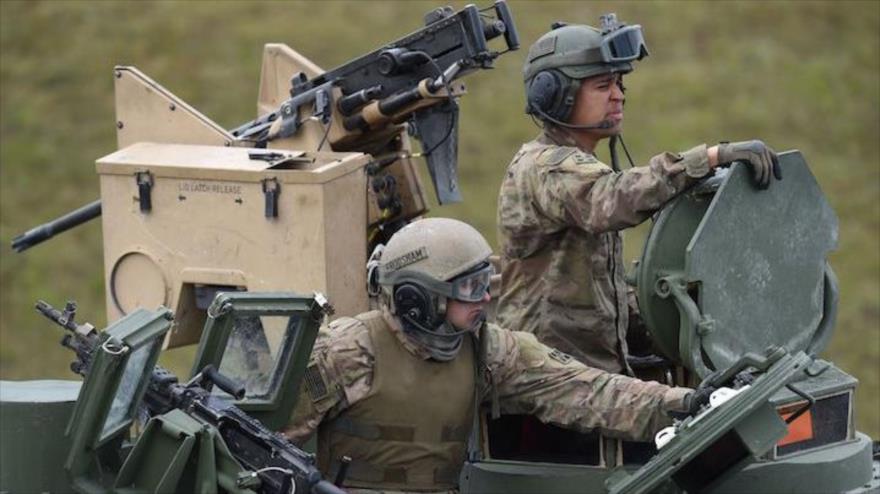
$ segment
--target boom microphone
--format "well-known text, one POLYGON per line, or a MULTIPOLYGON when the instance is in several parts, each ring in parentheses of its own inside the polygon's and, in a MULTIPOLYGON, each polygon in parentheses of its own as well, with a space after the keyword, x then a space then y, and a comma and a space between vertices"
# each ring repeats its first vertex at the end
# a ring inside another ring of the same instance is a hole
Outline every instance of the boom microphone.
POLYGON ((571 129, 580 130, 608 129, 613 128, 615 124, 609 120, 601 120, 598 124, 590 125, 578 125, 566 123, 552 117, 536 106, 532 106, 531 109, 535 110, 542 118, 560 126, 571 129))

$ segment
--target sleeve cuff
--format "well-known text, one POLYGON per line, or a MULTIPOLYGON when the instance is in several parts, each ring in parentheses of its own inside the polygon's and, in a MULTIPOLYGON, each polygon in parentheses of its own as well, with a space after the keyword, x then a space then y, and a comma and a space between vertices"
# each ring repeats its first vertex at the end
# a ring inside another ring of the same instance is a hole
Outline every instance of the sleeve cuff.
POLYGON ((679 163, 684 166, 686 174, 693 178, 700 178, 706 176, 710 171, 707 148, 707 144, 702 144, 681 153, 679 163))
POLYGON ((666 391, 663 397, 663 408, 665 412, 673 411, 674 412, 681 412, 686 411, 685 398, 694 390, 684 387, 673 387, 666 391))

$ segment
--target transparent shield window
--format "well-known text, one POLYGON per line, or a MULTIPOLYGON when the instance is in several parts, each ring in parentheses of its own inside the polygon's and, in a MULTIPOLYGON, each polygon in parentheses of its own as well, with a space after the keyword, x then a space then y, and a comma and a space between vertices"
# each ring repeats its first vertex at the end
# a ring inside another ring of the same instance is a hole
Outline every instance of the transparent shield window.
POLYGON ((130 419, 133 418, 135 405, 133 401, 137 391, 146 374, 146 366, 156 343, 152 342, 142 346, 131 354, 126 363, 125 369, 115 395, 110 409, 101 432, 101 438, 114 431, 130 419))
MULTIPOLYGON (((236 316, 233 320, 233 328, 227 343, 220 365, 220 372, 245 387, 245 399, 269 399, 275 395, 286 360, 290 354, 300 320, 298 316, 288 316, 236 316)), ((212 394, 223 395, 227 394, 215 387, 212 394)))

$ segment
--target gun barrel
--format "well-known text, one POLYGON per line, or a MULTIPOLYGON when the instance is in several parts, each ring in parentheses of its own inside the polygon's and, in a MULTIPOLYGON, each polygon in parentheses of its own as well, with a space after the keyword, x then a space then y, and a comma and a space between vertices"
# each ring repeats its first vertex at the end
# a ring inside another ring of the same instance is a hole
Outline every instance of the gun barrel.
POLYGON ((35 305, 35 309, 47 318, 59 325, 71 331, 76 331, 78 326, 73 319, 72 315, 74 315, 76 311, 76 304, 72 301, 68 302, 64 312, 55 308, 48 303, 39 299, 35 305))
POLYGON ((326 480, 321 480, 315 484, 312 490, 316 494, 345 494, 345 491, 330 482, 326 480))
POLYGON ((101 200, 96 200, 88 204, 64 215, 56 219, 35 227, 20 235, 14 238, 12 242, 12 248, 17 252, 21 252, 50 238, 58 234, 87 222, 101 215, 101 200))

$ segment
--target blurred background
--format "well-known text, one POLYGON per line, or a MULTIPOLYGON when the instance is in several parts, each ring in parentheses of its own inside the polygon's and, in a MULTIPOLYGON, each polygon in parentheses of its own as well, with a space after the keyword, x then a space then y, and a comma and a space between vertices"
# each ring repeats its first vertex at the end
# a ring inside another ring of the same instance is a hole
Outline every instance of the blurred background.
MULTIPOLYGON (((597 25, 599 14, 615 11, 621 20, 643 25, 651 54, 627 77, 626 142, 638 165, 663 150, 685 150, 698 143, 761 138, 777 150, 800 149, 840 218, 840 244, 830 260, 840 280, 841 298, 836 334, 824 356, 862 381, 857 391, 857 427, 877 439, 880 435, 880 111, 880 2, 526 2, 510 3, 524 47, 500 58, 495 69, 467 78, 468 93, 461 101, 459 167, 465 204, 433 209, 431 214, 456 217, 476 225, 494 245, 497 190, 506 165, 521 144, 538 133, 525 113, 520 69, 528 46, 556 20, 597 25)), ((420 27, 423 15, 444 2, 144 2, 0 2, 0 379, 75 378, 66 367, 72 356, 58 344, 60 333, 31 308, 38 297, 59 305, 72 297, 80 303, 79 320, 105 324, 100 220, 71 231, 20 255, 9 248, 13 236, 99 197, 94 161, 116 149, 112 68, 117 64, 134 65, 224 127, 232 128, 254 117, 263 43, 284 42, 327 70, 420 27)), ((627 231, 626 261, 639 255, 646 227, 627 231)), ((607 159, 607 150, 601 145, 599 158, 607 159)))

